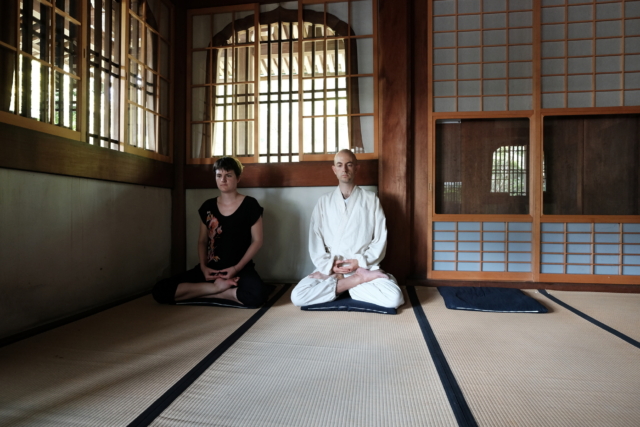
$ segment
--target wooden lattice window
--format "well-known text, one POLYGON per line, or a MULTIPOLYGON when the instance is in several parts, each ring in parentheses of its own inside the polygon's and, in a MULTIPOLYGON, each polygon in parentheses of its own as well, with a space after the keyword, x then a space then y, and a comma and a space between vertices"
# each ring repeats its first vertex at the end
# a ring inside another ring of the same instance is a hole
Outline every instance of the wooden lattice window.
POLYGON ((36 0, 4 1, 0 25, 0 110, 72 130, 78 130, 78 97, 81 80, 81 58, 79 44, 82 25, 80 1, 68 0, 54 0, 50 2, 41 2, 36 0))
POLYGON ((367 156, 376 156, 375 131, 375 96, 373 2, 368 0, 339 3, 304 3, 299 9, 296 2, 260 6, 250 5, 233 8, 197 11, 192 16, 190 87, 190 156, 192 162, 208 162, 214 156, 235 155, 251 162, 285 162, 325 159, 342 148, 351 148, 367 156))
POLYGON ((171 134, 170 129, 170 109, 171 87, 170 77, 171 63, 171 44, 170 7, 162 0, 130 0, 128 14, 128 72, 128 115, 127 150, 136 153, 157 153, 156 157, 162 160, 170 159, 171 134))

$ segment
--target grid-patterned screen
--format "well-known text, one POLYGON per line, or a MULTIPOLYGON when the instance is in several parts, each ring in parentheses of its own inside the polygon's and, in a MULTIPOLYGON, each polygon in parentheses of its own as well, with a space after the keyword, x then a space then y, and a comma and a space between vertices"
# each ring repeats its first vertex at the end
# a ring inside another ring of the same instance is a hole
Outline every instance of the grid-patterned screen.
POLYGON ((497 272, 531 272, 532 235, 531 230, 531 223, 519 222, 433 222, 433 271, 474 271, 497 272))
POLYGON ((433 2, 433 108, 435 112, 532 110, 532 25, 533 21, 532 0, 438 0, 433 2))
POLYGON ((542 0, 541 27, 542 87, 542 108, 607 107, 640 105, 640 1, 542 0))
POLYGON ((596 223, 542 223, 541 228, 541 273, 556 274, 588 274, 611 275, 640 275, 640 224, 596 223))

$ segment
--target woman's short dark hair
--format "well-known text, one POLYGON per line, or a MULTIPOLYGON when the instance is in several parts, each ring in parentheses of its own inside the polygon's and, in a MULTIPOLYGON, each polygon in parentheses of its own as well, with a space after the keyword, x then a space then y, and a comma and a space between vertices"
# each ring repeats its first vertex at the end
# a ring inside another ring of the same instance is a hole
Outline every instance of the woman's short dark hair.
POLYGON ((225 156, 218 159, 214 164, 213 169, 215 174, 217 170, 234 171, 237 178, 239 178, 242 172, 243 167, 240 161, 233 157, 225 156))

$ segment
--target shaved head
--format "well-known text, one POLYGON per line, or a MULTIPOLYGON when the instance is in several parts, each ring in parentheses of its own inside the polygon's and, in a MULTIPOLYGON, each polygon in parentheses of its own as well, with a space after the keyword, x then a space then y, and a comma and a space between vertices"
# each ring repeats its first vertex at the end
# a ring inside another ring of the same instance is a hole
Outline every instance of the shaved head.
POLYGON ((349 158, 352 163, 357 164, 357 159, 355 155, 351 150, 347 149, 341 149, 334 157, 334 165, 338 160, 338 158, 344 159, 343 162, 345 162, 344 160, 350 161, 344 157, 349 155, 349 158))
POLYGON ((355 175, 359 168, 355 154, 350 150, 344 149, 335 154, 333 167, 331 168, 339 181, 341 185, 346 185, 352 187, 354 184, 355 175))

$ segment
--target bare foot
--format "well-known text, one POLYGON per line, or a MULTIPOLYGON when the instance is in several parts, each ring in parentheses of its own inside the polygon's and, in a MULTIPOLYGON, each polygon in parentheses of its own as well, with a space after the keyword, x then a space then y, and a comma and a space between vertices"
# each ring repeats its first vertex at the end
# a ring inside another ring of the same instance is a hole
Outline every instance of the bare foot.
POLYGON ((368 270, 360 267, 356 270, 355 274, 362 278, 362 283, 369 282, 376 279, 381 278, 389 279, 389 277, 380 270, 368 270))
POLYGON ((224 287, 222 288, 225 290, 235 287, 237 287, 237 282, 238 284, 239 277, 235 277, 230 279, 226 279, 220 278, 216 279, 215 283, 220 285, 224 287))
POLYGON ((322 273, 318 271, 317 271, 307 276, 310 278, 325 280, 331 276, 322 273))

